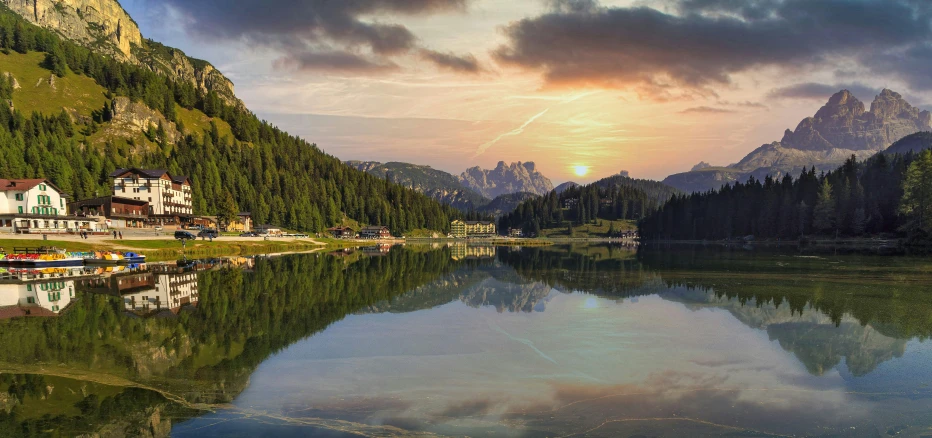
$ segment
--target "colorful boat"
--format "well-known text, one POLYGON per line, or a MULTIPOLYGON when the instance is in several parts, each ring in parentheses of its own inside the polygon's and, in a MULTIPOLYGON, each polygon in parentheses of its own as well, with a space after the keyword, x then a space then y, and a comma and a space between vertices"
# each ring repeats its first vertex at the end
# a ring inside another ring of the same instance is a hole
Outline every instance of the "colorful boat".
POLYGON ((122 253, 112 252, 99 251, 92 254, 93 255, 84 259, 85 262, 90 265, 114 265, 119 263, 123 261, 124 257, 122 253))
POLYGON ((141 263, 145 263, 147 257, 144 255, 132 252, 127 252, 123 254, 123 262, 126 263, 136 264, 141 263))
POLYGON ((84 259, 80 257, 76 257, 66 253, 53 253, 49 254, 7 254, 4 258, 7 264, 14 266, 20 266, 42 268, 56 267, 79 266, 84 263, 84 259))

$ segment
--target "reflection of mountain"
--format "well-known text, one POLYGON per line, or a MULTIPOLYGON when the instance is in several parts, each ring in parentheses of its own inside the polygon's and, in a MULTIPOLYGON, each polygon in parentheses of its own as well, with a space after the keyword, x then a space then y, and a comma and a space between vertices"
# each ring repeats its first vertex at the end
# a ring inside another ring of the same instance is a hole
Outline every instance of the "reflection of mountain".
POLYGON ((387 301, 369 307, 364 313, 379 313, 384 312, 401 313, 422 310, 444 305, 457 300, 475 308, 486 307, 494 307, 500 312, 521 312, 544 311, 545 300, 551 292, 551 288, 546 284, 527 281, 516 275, 514 271, 506 267, 486 263, 466 267, 387 301))
POLYGON ((711 307, 725 309, 747 326, 766 331, 771 340, 776 340, 784 350, 791 352, 801 361, 812 374, 819 375, 837 366, 844 359, 849 371, 856 376, 864 375, 874 370, 880 363, 903 355, 907 341, 886 336, 869 325, 861 325, 855 317, 845 316, 836 322, 829 316, 811 307, 796 311, 788 305, 776 305, 772 302, 761 303, 736 297, 732 298, 717 295, 713 292, 697 288, 673 287, 659 295, 665 299, 682 303, 688 307, 696 309, 711 307))

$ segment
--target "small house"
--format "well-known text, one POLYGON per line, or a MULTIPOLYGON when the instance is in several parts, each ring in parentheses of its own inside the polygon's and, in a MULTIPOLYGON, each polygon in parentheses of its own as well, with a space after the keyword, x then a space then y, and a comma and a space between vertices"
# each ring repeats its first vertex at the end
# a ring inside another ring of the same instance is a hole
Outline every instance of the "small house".
POLYGON ((392 237, 390 231, 387 227, 383 226, 368 226, 361 229, 359 233, 360 238, 367 239, 388 239, 392 237))

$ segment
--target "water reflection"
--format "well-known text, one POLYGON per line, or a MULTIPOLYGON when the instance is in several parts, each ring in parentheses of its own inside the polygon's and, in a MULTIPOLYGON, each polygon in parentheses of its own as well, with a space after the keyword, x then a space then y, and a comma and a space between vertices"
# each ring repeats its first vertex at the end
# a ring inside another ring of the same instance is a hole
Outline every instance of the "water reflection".
POLYGON ((17 380, 0 387, 0 420, 25 427, 35 420, 15 405, 69 419, 51 427, 67 435, 130 427, 115 418, 99 418, 75 405, 102 407, 121 396, 135 399, 125 414, 145 423, 159 413, 152 435, 335 434, 565 435, 826 434, 868 435, 892 431, 910 435, 931 425, 932 351, 922 342, 932 331, 932 305, 924 294, 932 280, 923 260, 796 256, 792 254, 737 254, 715 250, 640 254, 629 248, 593 245, 568 248, 380 248, 340 252, 341 257, 311 254, 272 258, 215 259, 133 267, 119 272, 20 273, 0 281, 0 311, 12 308, 48 312, 57 304, 58 318, 23 318, 20 312, 0 321, 0 377, 17 380), (54 391, 23 392, 24 381, 37 378, 92 383, 79 399, 52 403, 54 391), (63 291, 61 298, 41 287, 63 291), (97 393, 94 403, 81 401, 97 393))

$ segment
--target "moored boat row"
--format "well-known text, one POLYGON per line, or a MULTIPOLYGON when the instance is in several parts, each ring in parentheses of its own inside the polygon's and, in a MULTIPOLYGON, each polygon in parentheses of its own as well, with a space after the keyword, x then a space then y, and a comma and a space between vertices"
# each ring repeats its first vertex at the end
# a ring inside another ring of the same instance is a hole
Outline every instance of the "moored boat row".
POLYGON ((90 265, 103 265, 136 264, 145 262, 147 256, 132 252, 99 251, 89 252, 72 252, 56 249, 39 248, 22 250, 11 254, 0 253, 0 265, 9 266, 19 266, 43 268, 52 267, 60 267, 90 265))

